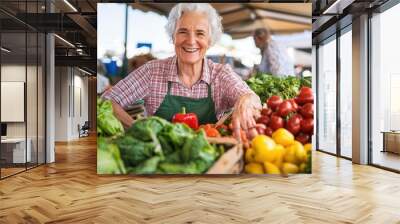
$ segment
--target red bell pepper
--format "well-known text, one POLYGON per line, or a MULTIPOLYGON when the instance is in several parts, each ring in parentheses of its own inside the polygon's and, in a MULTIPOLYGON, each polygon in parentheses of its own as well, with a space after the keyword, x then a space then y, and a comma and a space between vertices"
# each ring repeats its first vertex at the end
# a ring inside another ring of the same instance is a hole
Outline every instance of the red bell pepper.
POLYGON ((185 107, 182 108, 182 113, 178 113, 173 116, 172 121, 174 123, 184 123, 186 124, 193 129, 197 129, 198 127, 198 119, 196 114, 194 113, 186 113, 185 107))

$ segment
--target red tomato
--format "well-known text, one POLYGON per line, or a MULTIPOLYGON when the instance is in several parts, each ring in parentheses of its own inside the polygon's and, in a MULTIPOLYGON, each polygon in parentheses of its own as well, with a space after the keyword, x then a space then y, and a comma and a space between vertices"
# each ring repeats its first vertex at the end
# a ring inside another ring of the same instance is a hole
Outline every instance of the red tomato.
POLYGON ((272 112, 271 108, 263 108, 261 111, 261 115, 268 116, 270 116, 272 112))
POLYGON ((301 122, 302 118, 301 115, 297 114, 291 116, 287 122, 285 128, 294 135, 298 135, 296 134, 299 133, 299 132, 301 128, 301 122))
POLYGON ((291 103, 293 107, 293 109, 296 113, 298 111, 299 107, 297 103, 296 104, 295 99, 289 99, 289 100, 291 103))
POLYGON ((283 101, 281 97, 276 95, 271 96, 267 101, 267 104, 269 108, 271 108, 274 112, 276 109, 283 101))
POLYGON ((303 119, 301 122, 301 131, 305 133, 312 133, 313 131, 313 125, 314 127, 313 119, 311 118, 306 118, 308 119, 303 119))
POLYGON ((278 107, 278 114, 283 117, 287 116, 289 113, 294 112, 294 109, 291 102, 287 100, 283 101, 278 107))
POLYGON ((285 122, 284 121, 281 117, 277 116, 273 116, 275 115, 271 116, 270 124, 269 125, 272 129, 274 131, 280 128, 283 128, 285 126, 285 122))
POLYGON ((265 125, 268 125, 270 121, 270 118, 268 116, 264 116, 264 115, 260 117, 257 121, 257 123, 261 123, 265 125))
POLYGON ((295 139, 303 144, 303 145, 311 142, 310 135, 306 134, 302 132, 300 132, 296 137, 295 139))
POLYGON ((313 105, 312 103, 308 103, 304 105, 303 105, 300 110, 300 113, 306 118, 313 118, 314 113, 313 109, 313 105))
POLYGON ((313 95, 306 95, 300 96, 299 94, 299 96, 295 98, 295 102, 299 105, 303 105, 309 103, 313 103, 314 101, 313 95))
POLYGON ((266 127, 265 132, 264 130, 265 135, 272 137, 272 135, 273 131, 271 127, 266 127))
POLYGON ((312 88, 307 87, 303 86, 304 87, 301 87, 299 94, 299 96, 309 96, 311 95, 312 97, 313 93, 312 88))
POLYGON ((277 112, 273 112, 271 115, 271 117, 274 116, 280 117, 279 113, 277 112))

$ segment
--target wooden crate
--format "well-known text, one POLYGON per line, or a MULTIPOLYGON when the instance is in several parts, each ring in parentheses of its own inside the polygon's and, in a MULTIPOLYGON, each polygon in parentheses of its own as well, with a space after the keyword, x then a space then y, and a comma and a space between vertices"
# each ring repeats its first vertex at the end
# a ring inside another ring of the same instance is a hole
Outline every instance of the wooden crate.
POLYGON ((244 153, 242 145, 236 139, 229 137, 219 137, 217 138, 207 138, 210 143, 218 144, 231 145, 232 147, 225 151, 225 152, 214 164, 207 172, 206 174, 238 174, 242 172, 244 163, 243 156, 244 153))

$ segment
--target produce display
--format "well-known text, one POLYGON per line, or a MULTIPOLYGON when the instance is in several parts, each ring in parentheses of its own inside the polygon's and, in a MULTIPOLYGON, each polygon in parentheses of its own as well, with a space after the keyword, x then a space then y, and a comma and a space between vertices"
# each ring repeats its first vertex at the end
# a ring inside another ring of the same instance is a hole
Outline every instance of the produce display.
MULTIPOLYGON (((154 116, 138 120, 128 129, 124 132, 119 129, 106 132, 99 126, 98 139, 98 150, 97 165, 99 174, 123 174, 127 173, 140 174, 200 174, 206 172, 225 151, 224 145, 212 145, 207 141, 204 130, 195 131, 186 124, 180 123, 171 123, 161 118, 154 116)), ((119 125, 113 123, 114 127, 121 125, 111 113, 102 114, 98 118, 99 125, 107 122, 111 121, 119 123, 119 125)), ((98 100, 98 108, 108 104, 108 101, 98 100)))
POLYGON ((155 173, 160 174, 200 174, 206 172, 208 169, 223 152, 220 148, 210 145, 206 139, 204 131, 196 132, 185 124, 179 123, 173 124, 163 119, 156 117, 149 117, 137 121, 126 131, 125 135, 118 138, 115 141, 120 150, 122 159, 126 167, 128 173, 143 174, 151 174, 155 173))
POLYGON ((311 137, 313 133, 314 120, 313 101, 314 103, 313 93, 311 88, 311 81, 309 77, 300 79, 295 77, 287 77, 281 78, 263 74, 259 74, 251 78, 246 82, 254 92, 259 95, 261 100, 266 103, 261 111, 261 116, 257 121, 256 128, 259 135, 251 140, 251 145, 246 149, 245 156, 245 172, 253 174, 279 174, 302 173, 311 173, 311 137))
POLYGON ((299 91, 300 87, 304 86, 307 87, 311 87, 311 77, 299 78, 290 76, 286 77, 278 77, 271 75, 259 73, 252 77, 247 80, 246 82, 249 86, 260 98, 262 102, 274 95, 280 96, 283 99, 289 99, 295 97, 299 91))
POLYGON ((272 138, 262 134, 255 137, 251 142, 251 148, 246 149, 245 156, 246 165, 245 166, 245 172, 251 174, 283 174, 306 173, 311 173, 311 144, 306 144, 304 145, 294 139, 294 136, 287 130, 283 128, 280 128, 272 133, 272 138))
MULTIPOLYGON (((103 174, 204 174, 212 167, 220 167, 222 163, 216 163, 220 157, 237 143, 223 144, 217 141, 210 145, 209 139, 224 139, 220 137, 232 137, 233 129, 229 114, 217 124, 206 124, 200 125, 196 114, 184 112, 186 108, 182 108, 182 113, 175 114, 170 122, 156 116, 152 116, 136 120, 132 126, 125 130, 118 119, 114 117, 111 101, 98 99, 97 103, 98 119, 98 173, 103 174)), ((309 78, 300 79, 293 77, 280 78, 264 74, 259 74, 247 81, 248 85, 260 96, 264 105, 256 122, 256 128, 258 135, 251 139, 255 135, 247 136, 245 130, 240 130, 241 145, 236 148, 243 149, 235 158, 245 160, 245 166, 241 172, 252 174, 282 174, 311 173, 311 137, 313 133, 314 120, 314 99, 309 78)), ((227 157, 221 157, 220 162, 230 158, 229 161, 237 161, 229 157, 230 153, 226 153, 227 157)))
POLYGON ((120 152, 116 144, 111 142, 111 138, 122 135, 124 131, 123 127, 119 120, 113 115, 113 110, 112 106, 111 101, 103 100, 100 98, 97 99, 97 135, 98 133, 97 142, 97 172, 100 174, 123 174, 127 172, 121 158, 120 152))
POLYGON ((313 107, 313 96, 312 89, 308 87, 302 87, 299 92, 294 98, 283 100, 280 96, 274 95, 266 100, 266 105, 261 112, 261 116, 257 121, 257 129, 259 134, 264 134, 271 137, 273 132, 281 128, 287 129, 290 133, 294 135, 296 140, 302 143, 302 144, 311 143, 311 137, 313 133, 314 120, 313 119, 314 114, 313 107))

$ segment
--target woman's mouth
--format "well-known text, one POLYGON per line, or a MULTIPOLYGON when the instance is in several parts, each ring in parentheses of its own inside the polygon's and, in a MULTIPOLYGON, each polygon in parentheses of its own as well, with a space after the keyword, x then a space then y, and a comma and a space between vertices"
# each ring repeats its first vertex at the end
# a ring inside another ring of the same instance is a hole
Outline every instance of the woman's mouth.
POLYGON ((183 50, 188 53, 193 53, 198 51, 200 49, 198 48, 193 48, 183 47, 183 50))

